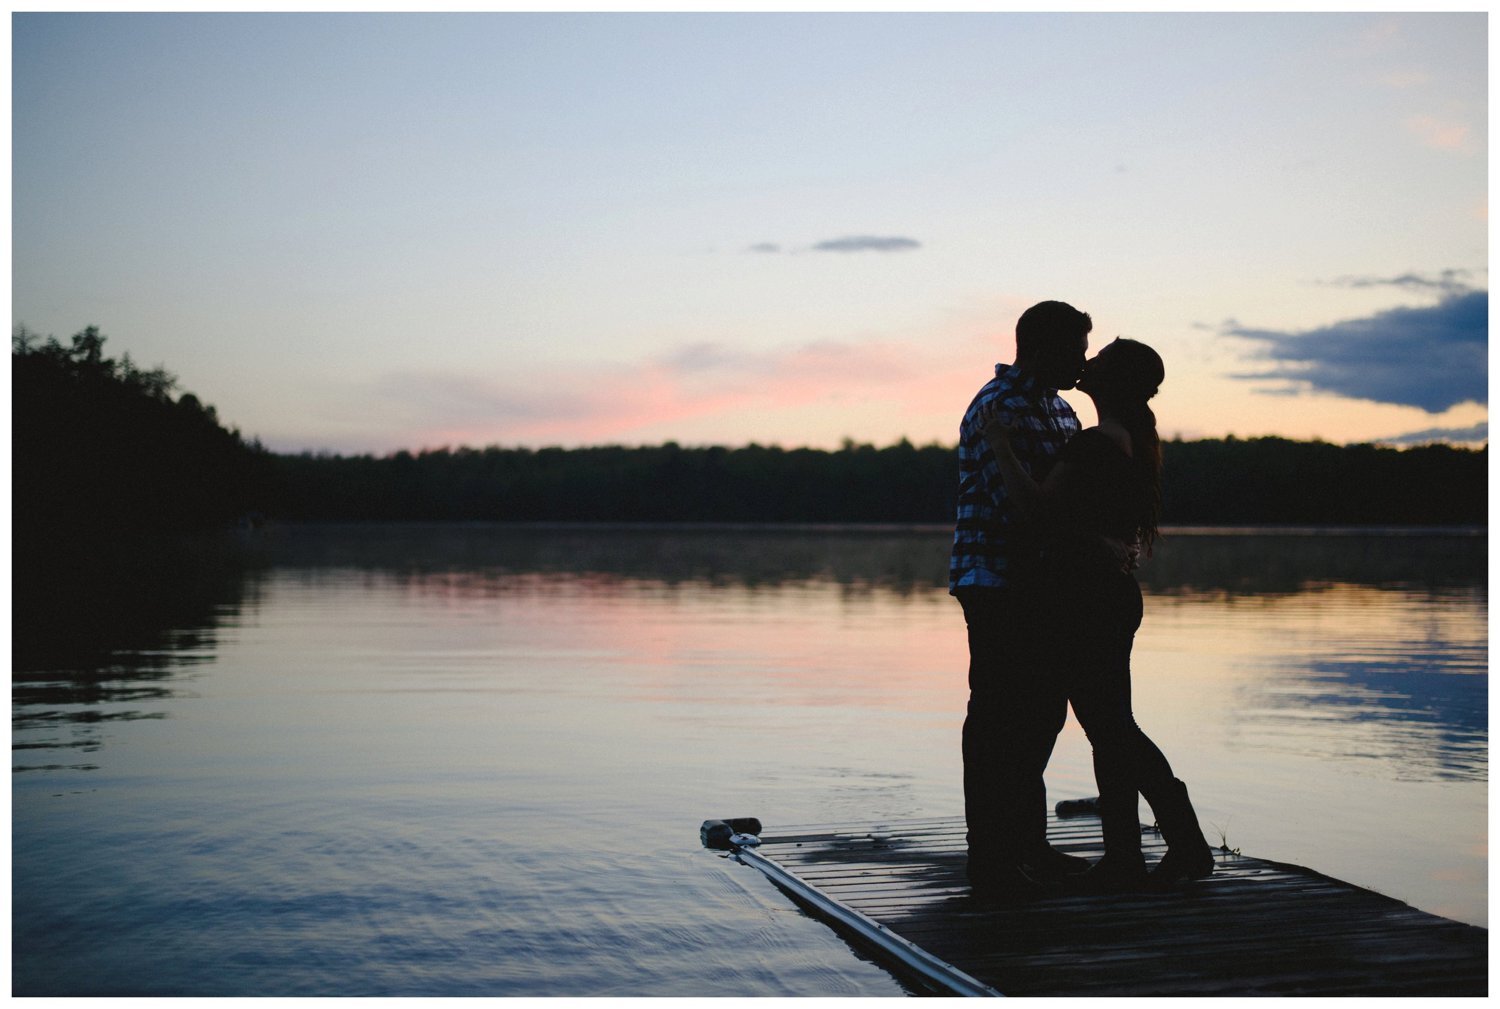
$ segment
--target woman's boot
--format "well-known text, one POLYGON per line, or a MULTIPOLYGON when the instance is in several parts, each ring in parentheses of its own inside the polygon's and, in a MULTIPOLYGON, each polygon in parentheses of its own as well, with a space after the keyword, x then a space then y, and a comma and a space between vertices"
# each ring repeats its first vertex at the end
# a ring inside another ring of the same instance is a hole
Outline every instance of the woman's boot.
POLYGON ((1129 893, 1146 889, 1148 879, 1141 847, 1141 829, 1136 791, 1123 795, 1100 795, 1099 808, 1104 846, 1104 856, 1086 872, 1065 880, 1065 892, 1082 894, 1129 893))
POLYGON ((1215 865, 1212 850, 1205 839, 1183 782, 1173 777, 1170 782, 1146 796, 1157 818, 1157 824, 1169 849, 1149 875, 1152 887, 1169 887, 1188 880, 1206 877, 1212 873, 1215 865))

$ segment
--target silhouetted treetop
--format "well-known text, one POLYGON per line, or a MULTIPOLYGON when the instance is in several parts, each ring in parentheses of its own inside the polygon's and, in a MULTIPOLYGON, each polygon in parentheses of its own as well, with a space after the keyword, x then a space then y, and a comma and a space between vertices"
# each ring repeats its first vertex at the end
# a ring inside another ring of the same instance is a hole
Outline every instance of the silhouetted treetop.
POLYGON ((53 337, 43 339, 23 326, 12 331, 13 506, 16 529, 31 537, 49 530, 76 535, 114 529, 172 529, 220 523, 264 504, 263 496, 270 483, 269 456, 257 445, 246 445, 237 431, 222 428, 213 409, 188 392, 173 400, 178 378, 162 368, 141 369, 126 354, 117 360, 104 355, 105 338, 94 325, 84 328, 65 345, 53 337))
POLYGON ((107 341, 96 326, 89 326, 72 337, 69 346, 64 346, 54 337, 42 338, 22 325, 13 331, 13 357, 39 360, 48 364, 57 372, 68 375, 81 382, 115 383, 152 399, 169 400, 178 378, 160 367, 147 370, 138 369, 127 352, 118 362, 103 356, 103 345, 107 341))

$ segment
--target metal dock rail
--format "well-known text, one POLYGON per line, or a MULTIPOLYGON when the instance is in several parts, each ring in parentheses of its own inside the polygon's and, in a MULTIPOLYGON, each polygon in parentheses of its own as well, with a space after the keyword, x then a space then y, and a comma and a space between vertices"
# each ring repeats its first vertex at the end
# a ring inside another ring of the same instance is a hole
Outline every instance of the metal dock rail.
MULTIPOLYGON (((943 994, 1032 996, 1487 995, 1487 930, 1437 917, 1392 899, 1301 867, 1221 852, 1214 875, 1165 894, 1052 897, 1012 907, 983 905, 970 898, 963 874, 965 822, 958 818, 762 830, 754 819, 705 822, 703 841, 762 871, 803 906, 912 982, 943 994)), ((1103 853, 1098 819, 1093 816, 1059 819, 1049 821, 1049 839, 1059 849, 1091 858, 1103 853)), ((1142 843, 1151 862, 1165 849, 1157 835, 1146 830, 1142 843)))

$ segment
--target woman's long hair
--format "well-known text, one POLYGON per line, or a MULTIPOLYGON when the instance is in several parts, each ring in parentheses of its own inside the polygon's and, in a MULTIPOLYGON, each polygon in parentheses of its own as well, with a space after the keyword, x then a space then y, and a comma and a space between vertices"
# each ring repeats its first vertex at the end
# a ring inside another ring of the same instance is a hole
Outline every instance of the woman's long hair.
POLYGON ((1159 534, 1159 525, 1162 509, 1162 453, 1156 418, 1148 404, 1164 379, 1164 365, 1158 353, 1144 343, 1120 337, 1108 346, 1109 356, 1107 376, 1102 376, 1114 411, 1126 427, 1131 439, 1134 464, 1148 493, 1143 503, 1142 523, 1139 530, 1142 545, 1148 557, 1159 534))

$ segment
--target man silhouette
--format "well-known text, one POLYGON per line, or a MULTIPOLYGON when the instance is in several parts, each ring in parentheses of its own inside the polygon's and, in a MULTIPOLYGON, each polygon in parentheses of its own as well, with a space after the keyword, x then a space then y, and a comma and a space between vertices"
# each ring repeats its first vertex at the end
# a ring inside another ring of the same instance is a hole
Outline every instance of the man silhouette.
POLYGON ((1017 431, 1012 440, 1015 454, 1036 481, 1042 481, 1067 440, 1081 429, 1073 410, 1056 393, 1074 386, 1084 367, 1091 317, 1062 302, 1046 301, 1027 309, 1017 320, 1015 364, 996 364, 995 375, 973 398, 960 425, 958 507, 950 570, 950 591, 962 605, 968 634, 970 697, 962 737, 969 880, 976 897, 1016 900, 1042 892, 1046 880, 1087 869, 1089 862, 1051 849, 1046 840, 1046 796, 1043 773, 1067 714, 1067 698, 1056 671, 1047 668, 1045 617, 1030 601, 1024 580, 1039 562, 1039 538, 1021 524, 975 415, 994 402, 1003 411, 1002 418, 1017 431))

